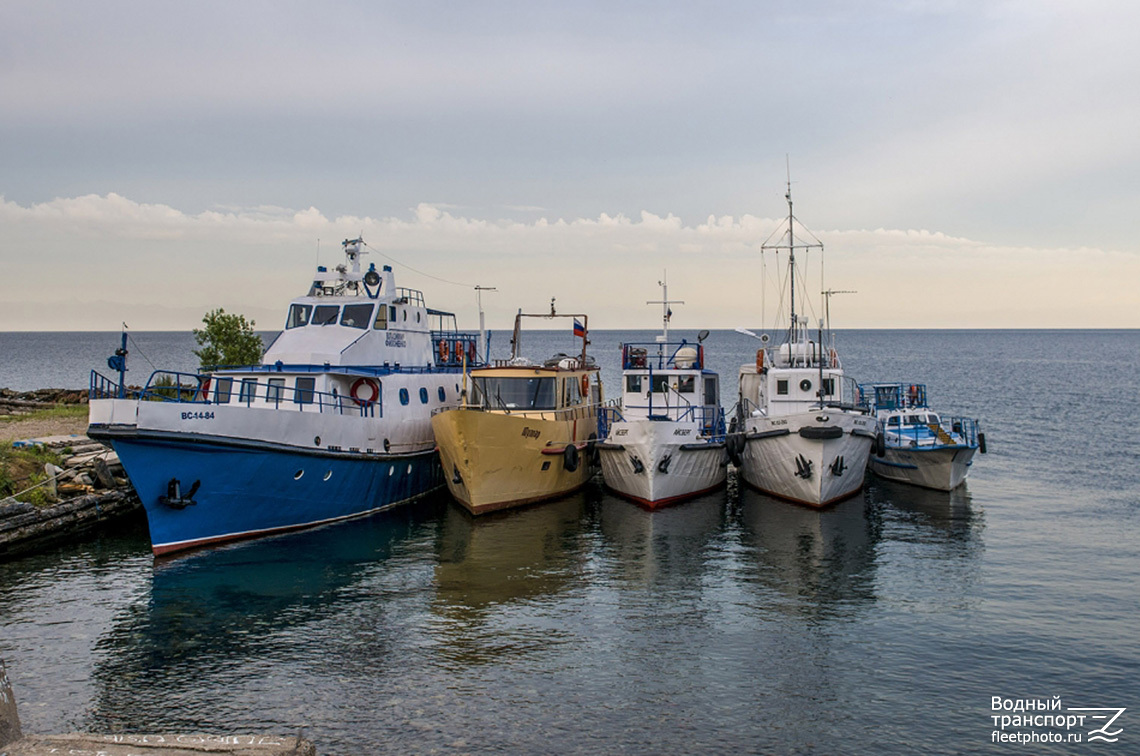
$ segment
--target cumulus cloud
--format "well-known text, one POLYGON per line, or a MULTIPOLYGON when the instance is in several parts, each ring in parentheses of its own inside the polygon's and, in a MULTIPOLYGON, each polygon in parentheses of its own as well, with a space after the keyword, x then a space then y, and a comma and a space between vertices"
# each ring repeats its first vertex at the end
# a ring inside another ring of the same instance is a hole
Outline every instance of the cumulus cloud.
MULTIPOLYGON (((138 330, 194 327, 204 311, 218 306, 252 315, 265 327, 274 327, 290 298, 304 291, 313 265, 339 262, 339 240, 363 234, 376 264, 393 264, 400 285, 424 289, 430 306, 457 311, 464 323, 476 323, 474 285, 495 286, 499 291, 483 298, 491 324, 505 329, 515 308, 540 306, 553 295, 567 307, 590 312, 596 328, 655 327, 655 314, 642 303, 657 296, 656 281, 667 270, 673 294, 688 303, 676 315, 694 327, 724 327, 773 321, 781 257, 758 250, 781 221, 757 216, 709 216, 703 223, 687 224, 674 214, 602 215, 592 218, 541 218, 531 221, 471 217, 425 202, 401 216, 377 217, 329 214, 317 208, 229 207, 194 213, 111 194, 63 198, 24 206, 0 197, 0 231, 6 276, 0 283, 0 327, 10 330, 113 330, 124 317, 108 304, 118 302, 138 330), (46 278, 52 282, 30 299, 27 282, 46 278)), ((878 228, 816 231, 828 251, 802 253, 801 295, 810 303, 824 286, 859 291, 832 311, 838 327, 1140 327, 1140 296, 1128 282, 1140 280, 1140 254, 1090 248, 1037 248, 1001 246, 927 230, 878 228)))

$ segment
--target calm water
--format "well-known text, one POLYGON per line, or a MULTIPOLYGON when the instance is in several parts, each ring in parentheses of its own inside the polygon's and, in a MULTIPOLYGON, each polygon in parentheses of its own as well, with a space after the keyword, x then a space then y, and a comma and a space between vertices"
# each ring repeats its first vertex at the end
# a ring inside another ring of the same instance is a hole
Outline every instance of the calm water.
MULTIPOLYGON (((1140 331, 1050 332, 865 331, 843 333, 840 346, 848 371, 864 380, 922 380, 937 407, 982 418, 991 453, 978 458, 967 487, 947 495, 871 480, 863 495, 820 513, 737 488, 654 514, 610 496, 596 484, 564 500, 475 520, 443 498, 369 519, 154 563, 143 526, 0 566, 0 655, 7 661, 26 731, 114 730, 306 731, 324 753, 839 753, 1140 753, 1140 471, 1140 446, 1128 408, 1140 393, 1140 331), (994 745, 991 697, 1061 699, 1064 707, 1127 707, 1118 744, 994 745)), ((86 386, 86 373, 117 346, 118 334, 0 335, 7 359, 0 386, 86 386)), ((722 375, 726 406, 734 403, 735 368, 756 346, 748 338, 717 331, 705 344, 722 375)), ((188 334, 134 334, 143 352, 158 364, 194 345, 188 334)), ((618 341, 653 335, 595 331, 592 353, 607 366, 604 378, 616 390, 618 341)), ((135 381, 150 366, 135 359, 135 381)))

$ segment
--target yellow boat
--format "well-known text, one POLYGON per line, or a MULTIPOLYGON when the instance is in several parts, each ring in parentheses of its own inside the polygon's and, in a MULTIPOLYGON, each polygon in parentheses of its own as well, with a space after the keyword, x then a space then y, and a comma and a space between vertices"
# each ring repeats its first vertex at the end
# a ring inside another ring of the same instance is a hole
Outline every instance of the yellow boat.
POLYGON ((510 360, 495 360, 490 366, 474 369, 465 377, 464 400, 459 408, 437 412, 431 420, 444 474, 450 493, 472 513, 479 514, 561 496, 582 487, 595 471, 592 461, 593 442, 597 439, 597 411, 604 399, 598 368, 586 354, 588 318, 583 314, 556 314, 552 303, 550 315, 517 314, 510 360), (520 324, 523 317, 574 317, 574 333, 582 338, 581 356, 560 355, 539 365, 519 356, 520 324))

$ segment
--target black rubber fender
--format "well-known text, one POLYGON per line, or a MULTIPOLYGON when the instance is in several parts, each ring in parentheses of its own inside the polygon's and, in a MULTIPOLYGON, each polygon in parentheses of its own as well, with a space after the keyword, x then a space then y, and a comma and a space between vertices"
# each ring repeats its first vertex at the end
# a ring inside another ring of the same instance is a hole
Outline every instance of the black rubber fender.
POLYGON ((572 443, 566 446, 563 453, 563 461, 564 469, 569 472, 573 472, 577 470, 580 462, 578 448, 572 443))

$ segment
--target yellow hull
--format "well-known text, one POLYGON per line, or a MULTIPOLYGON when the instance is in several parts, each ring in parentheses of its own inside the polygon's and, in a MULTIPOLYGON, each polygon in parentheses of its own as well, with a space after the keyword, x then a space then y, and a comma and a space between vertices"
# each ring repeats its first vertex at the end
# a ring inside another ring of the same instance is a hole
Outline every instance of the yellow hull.
POLYGON ((445 411, 432 417, 432 428, 438 447, 445 480, 452 495, 472 513, 478 514, 564 495, 584 485, 594 471, 589 462, 585 444, 597 433, 596 409, 590 405, 572 411, 504 413, 463 408, 445 411), (567 468, 564 449, 570 442, 577 448, 577 465, 573 471, 567 468))

